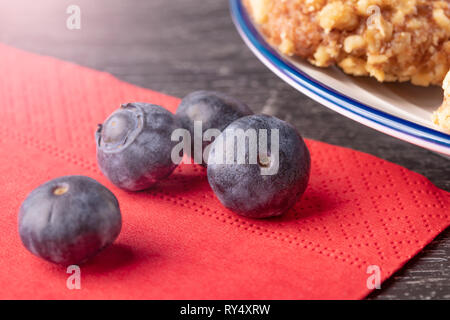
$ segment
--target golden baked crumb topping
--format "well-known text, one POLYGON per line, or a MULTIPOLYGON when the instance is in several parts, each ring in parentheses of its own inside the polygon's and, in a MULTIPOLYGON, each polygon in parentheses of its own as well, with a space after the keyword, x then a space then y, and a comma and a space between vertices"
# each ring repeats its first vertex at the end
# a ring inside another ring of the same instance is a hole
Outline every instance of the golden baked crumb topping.
POLYGON ((369 75, 380 81, 410 81, 414 84, 424 86, 432 84, 440 85, 450 67, 450 0, 244 0, 246 6, 270 42, 287 55, 297 55, 307 59, 316 66, 324 67, 336 64, 347 73, 359 76, 369 75))

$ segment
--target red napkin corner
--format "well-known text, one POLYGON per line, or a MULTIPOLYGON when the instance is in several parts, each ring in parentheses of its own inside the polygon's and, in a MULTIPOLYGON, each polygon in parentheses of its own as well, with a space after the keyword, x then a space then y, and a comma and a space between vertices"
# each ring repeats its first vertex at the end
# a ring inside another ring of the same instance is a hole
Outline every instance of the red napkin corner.
POLYGON ((176 109, 179 99, 124 83, 110 75, 48 57, 39 56, 0 44, 0 69, 3 75, 0 84, 1 115, 0 178, 0 288, 0 299, 360 299, 368 295, 378 270, 382 281, 386 279, 402 266, 450 224, 449 208, 450 194, 437 188, 422 176, 399 166, 367 154, 307 139, 312 158, 312 168, 310 184, 303 198, 283 217, 266 220, 251 220, 236 215, 221 206, 208 185, 204 168, 196 165, 180 165, 170 178, 147 192, 129 193, 114 187, 100 172, 96 164, 94 134, 97 125, 123 102, 143 101, 162 105, 172 111, 176 109), (29 253, 21 244, 17 229, 17 216, 20 205, 30 191, 47 180, 69 174, 87 175, 99 181, 115 193, 120 202, 123 218, 123 230, 115 243, 81 268, 81 290, 69 290, 65 284, 69 275, 65 268, 45 262, 29 253))

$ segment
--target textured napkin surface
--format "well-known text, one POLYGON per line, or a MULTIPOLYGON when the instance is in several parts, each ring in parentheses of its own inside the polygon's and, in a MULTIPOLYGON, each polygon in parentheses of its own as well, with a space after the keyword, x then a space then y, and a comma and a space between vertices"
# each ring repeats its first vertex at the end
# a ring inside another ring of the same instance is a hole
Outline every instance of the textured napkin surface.
POLYGON ((51 58, 34 55, 0 44, 0 102, 1 127, 0 159, 0 298, 101 299, 105 298, 192 299, 324 299, 333 298, 358 299, 367 295, 368 265, 379 265, 383 281, 391 275, 449 225, 450 194, 435 187, 425 178, 396 165, 366 154, 314 141, 306 140, 312 156, 312 170, 310 184, 303 198, 284 217, 267 220, 253 220, 242 218, 223 208, 213 194, 207 182, 204 169, 196 165, 181 165, 168 180, 147 192, 129 193, 116 188, 103 177, 96 164, 94 135, 97 125, 123 102, 142 101, 160 104, 172 111, 177 108, 178 99, 122 82, 110 75, 51 58), (65 286, 68 275, 64 268, 45 262, 27 252, 21 244, 17 230, 17 215, 20 204, 31 190, 49 179, 68 174, 83 174, 98 180, 113 191, 119 199, 123 216, 123 230, 116 243, 81 268, 81 290, 70 290, 65 286))

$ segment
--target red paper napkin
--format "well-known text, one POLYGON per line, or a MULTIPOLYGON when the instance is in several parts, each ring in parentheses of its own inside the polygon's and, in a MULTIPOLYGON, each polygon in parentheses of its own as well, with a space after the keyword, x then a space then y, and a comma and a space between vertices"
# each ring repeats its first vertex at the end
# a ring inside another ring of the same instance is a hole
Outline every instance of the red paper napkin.
POLYGON ((355 299, 364 297, 370 292, 366 281, 376 273, 369 266, 379 266, 382 281, 391 275, 449 225, 449 194, 435 187, 425 178, 406 169, 367 154, 310 140, 306 140, 312 156, 312 170, 310 184, 303 198, 284 217, 267 220, 253 220, 240 217, 223 208, 210 189, 203 168, 196 165, 181 165, 171 177, 153 189, 145 192, 129 193, 116 188, 103 177, 96 165, 94 134, 97 125, 123 102, 142 101, 160 104, 173 111, 177 108, 178 99, 122 82, 110 75, 51 58, 28 53, 0 44, 0 99, 1 103, 0 182, 0 299, 101 299, 108 298, 129 299, 327 299, 332 298, 355 299), (81 268, 81 290, 68 290, 66 269, 43 261, 27 252, 18 238, 17 215, 20 204, 31 190, 49 179, 68 174, 83 174, 98 180, 112 190, 119 199, 123 216, 123 230, 116 243, 81 268))

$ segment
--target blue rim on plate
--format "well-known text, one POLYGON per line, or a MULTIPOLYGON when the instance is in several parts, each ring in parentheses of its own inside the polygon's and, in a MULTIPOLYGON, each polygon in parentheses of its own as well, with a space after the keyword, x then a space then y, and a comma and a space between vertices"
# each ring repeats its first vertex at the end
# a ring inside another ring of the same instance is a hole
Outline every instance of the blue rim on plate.
POLYGON ((287 81, 301 87, 305 92, 317 97, 348 113, 349 112, 355 116, 373 124, 375 129, 383 131, 380 127, 385 127, 386 131, 395 132, 390 134, 394 136, 398 133, 401 139, 417 144, 429 149, 448 155, 450 155, 450 135, 444 133, 389 114, 355 100, 336 91, 322 83, 312 78, 297 68, 291 63, 287 61, 274 49, 270 46, 256 28, 251 20, 242 4, 242 0, 229 0, 231 13, 234 22, 241 36, 247 44, 263 63, 278 75, 287 81))

